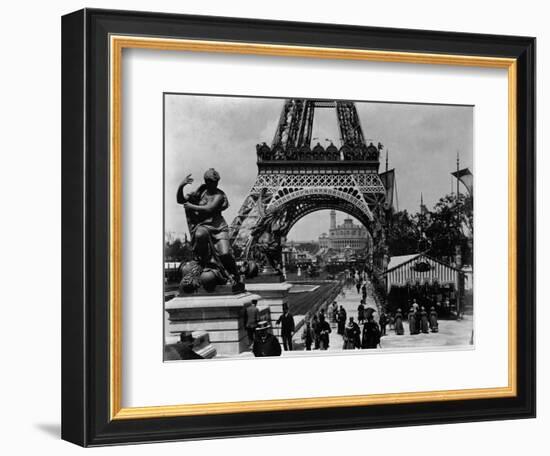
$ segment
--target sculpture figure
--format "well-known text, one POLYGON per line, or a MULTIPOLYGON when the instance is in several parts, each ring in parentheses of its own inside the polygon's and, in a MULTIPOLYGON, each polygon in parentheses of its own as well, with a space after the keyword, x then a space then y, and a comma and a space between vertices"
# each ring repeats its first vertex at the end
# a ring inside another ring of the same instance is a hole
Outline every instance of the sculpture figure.
POLYGON ((238 269, 230 247, 228 226, 221 213, 228 208, 229 204, 226 194, 217 187, 221 175, 211 167, 204 173, 204 183, 194 192, 184 195, 183 188, 193 182, 191 175, 186 176, 177 189, 177 202, 183 205, 185 209, 191 238, 191 244, 194 256, 194 260, 182 265, 183 278, 180 284, 180 292, 189 293, 195 291, 202 285, 206 291, 214 291, 217 285, 223 285, 230 282, 235 292, 245 289, 240 280, 238 269))
POLYGON ((285 209, 277 208, 265 210, 264 199, 261 194, 258 201, 260 218, 258 222, 251 230, 251 237, 250 250, 247 256, 263 266, 264 270, 273 269, 277 274, 282 274, 282 240, 286 233, 289 227, 287 212, 285 209))
POLYGON ((269 160, 270 158, 271 150, 264 141, 261 145, 257 145, 256 147, 258 160, 262 161, 263 160, 269 160))
MULTIPOLYGON (((366 158, 369 160, 377 160, 379 156, 379 150, 371 141, 366 150, 366 158)), ((381 146, 379 143, 379 147, 381 146)))
POLYGON ((319 142, 318 142, 312 151, 312 159, 315 160, 323 160, 324 158, 325 153, 325 149, 323 148, 319 142))

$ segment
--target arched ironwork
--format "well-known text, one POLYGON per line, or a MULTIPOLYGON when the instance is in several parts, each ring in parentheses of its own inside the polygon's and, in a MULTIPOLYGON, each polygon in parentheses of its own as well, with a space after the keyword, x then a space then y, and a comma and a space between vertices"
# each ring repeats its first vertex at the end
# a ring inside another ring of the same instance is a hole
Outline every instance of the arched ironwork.
POLYGON ((383 147, 381 143, 374 144, 365 138, 354 102, 338 100, 322 100, 288 99, 284 103, 274 137, 271 145, 263 143, 256 147, 258 172, 256 180, 231 226, 231 244, 242 252, 251 251, 250 247, 254 242, 250 234, 265 223, 267 215, 277 211, 284 212, 285 222, 284 234, 288 233, 298 220, 315 211, 326 209, 340 210, 354 217, 368 229, 378 252, 382 251, 385 244, 384 226, 386 189, 379 173, 379 155, 383 147), (335 108, 340 137, 340 147, 331 143, 326 147, 320 144, 312 145, 312 128, 315 110, 321 108, 335 108))

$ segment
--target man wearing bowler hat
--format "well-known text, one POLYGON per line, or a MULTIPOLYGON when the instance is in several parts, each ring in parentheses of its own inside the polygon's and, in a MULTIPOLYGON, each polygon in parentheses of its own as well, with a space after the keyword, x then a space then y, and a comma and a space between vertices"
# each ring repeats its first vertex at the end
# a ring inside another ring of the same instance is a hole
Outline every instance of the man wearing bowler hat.
POLYGON ((281 356, 281 347, 279 342, 275 336, 268 331, 271 327, 268 321, 260 321, 257 326, 253 346, 253 352, 256 357, 281 356))

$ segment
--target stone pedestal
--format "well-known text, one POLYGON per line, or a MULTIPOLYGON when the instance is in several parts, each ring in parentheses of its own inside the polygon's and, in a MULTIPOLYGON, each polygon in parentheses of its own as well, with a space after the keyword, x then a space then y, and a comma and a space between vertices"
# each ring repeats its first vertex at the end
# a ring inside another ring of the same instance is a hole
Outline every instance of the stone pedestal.
POLYGON ((246 283, 246 290, 260 296, 258 303, 259 306, 269 306, 271 323, 273 330, 273 334, 277 336, 280 342, 282 342, 280 334, 280 326, 277 326, 276 323, 279 317, 283 312, 283 304, 288 304, 288 295, 291 288, 292 284, 285 282, 276 282, 272 283, 246 283))
POLYGON ((244 308, 249 305, 253 299, 258 299, 260 314, 267 319, 271 319, 268 307, 260 303, 261 296, 246 292, 241 294, 223 295, 216 294, 208 295, 177 297, 165 303, 165 309, 168 314, 168 324, 166 330, 166 338, 177 336, 183 331, 206 331, 212 344, 216 349, 218 356, 233 356, 250 349, 244 324, 244 308))

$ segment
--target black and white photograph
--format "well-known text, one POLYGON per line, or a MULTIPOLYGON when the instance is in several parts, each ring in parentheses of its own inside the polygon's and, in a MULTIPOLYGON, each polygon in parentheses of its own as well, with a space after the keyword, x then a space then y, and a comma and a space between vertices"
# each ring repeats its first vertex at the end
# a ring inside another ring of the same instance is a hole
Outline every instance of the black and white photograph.
POLYGON ((550 380, 550 305, 550 261, 550 159, 542 141, 550 115, 550 90, 540 90, 550 77, 550 28, 544 2, 467 1, 452 5, 435 0, 371 2, 224 1, 62 0, 58 2, 6 2, 2 11, 2 153, 2 250, 2 454, 71 456, 89 447, 94 456, 191 455, 332 456, 349 451, 379 455, 440 456, 544 454, 550 421, 550 380))
POLYGON ((473 293, 474 205, 474 106, 328 99, 255 97, 164 92, 164 361, 297 356, 406 351, 475 350, 473 293))

